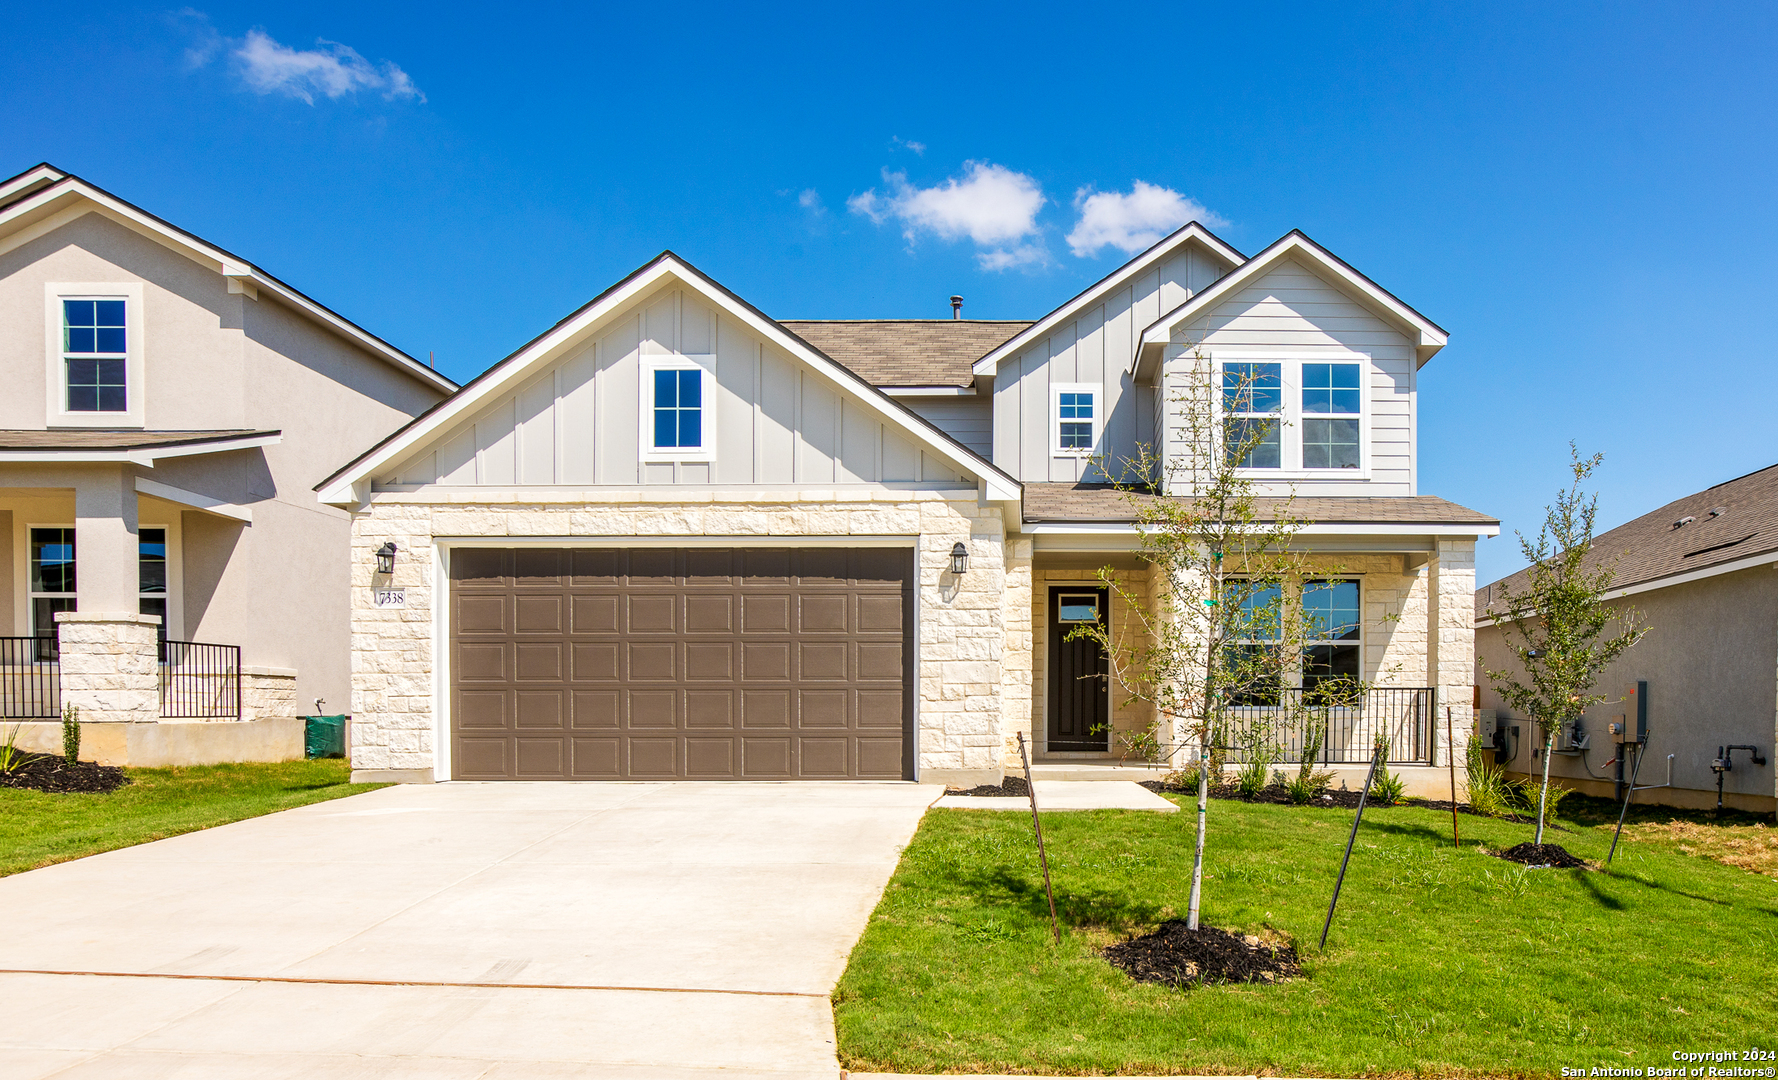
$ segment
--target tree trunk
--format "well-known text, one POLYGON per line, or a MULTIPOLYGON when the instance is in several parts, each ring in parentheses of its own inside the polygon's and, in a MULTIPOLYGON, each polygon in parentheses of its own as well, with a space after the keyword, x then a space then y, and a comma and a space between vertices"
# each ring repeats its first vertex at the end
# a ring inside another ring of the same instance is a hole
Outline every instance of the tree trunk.
POLYGON ((1195 849, 1188 913, 1188 930, 1198 930, 1203 869, 1208 785, 1208 754, 1201 744, 1197 808, 1197 823, 1195 849))
POLYGON ((1546 732, 1546 745, 1544 749, 1544 761, 1542 783, 1539 796, 1538 817, 1534 843, 1541 845, 1543 841, 1545 822, 1545 811, 1549 781, 1551 760, 1555 743, 1555 732, 1546 732))

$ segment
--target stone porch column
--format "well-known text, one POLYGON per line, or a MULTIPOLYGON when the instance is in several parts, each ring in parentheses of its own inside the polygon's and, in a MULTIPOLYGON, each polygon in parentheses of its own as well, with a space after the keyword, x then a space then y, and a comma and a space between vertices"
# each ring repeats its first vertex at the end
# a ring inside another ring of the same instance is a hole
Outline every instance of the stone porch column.
POLYGON ((160 719, 157 631, 161 619, 129 612, 99 612, 80 611, 57 613, 61 694, 64 705, 78 706, 82 722, 118 722, 155 723, 160 719))
POLYGON ((1430 564, 1431 574, 1428 591, 1428 683, 1438 689, 1439 707, 1434 722, 1435 765, 1448 765, 1447 754, 1455 755, 1459 766, 1463 763, 1473 721, 1473 690, 1475 674, 1474 617, 1474 539, 1440 539, 1430 564), (1452 740, 1447 742, 1445 708, 1450 707, 1452 740))

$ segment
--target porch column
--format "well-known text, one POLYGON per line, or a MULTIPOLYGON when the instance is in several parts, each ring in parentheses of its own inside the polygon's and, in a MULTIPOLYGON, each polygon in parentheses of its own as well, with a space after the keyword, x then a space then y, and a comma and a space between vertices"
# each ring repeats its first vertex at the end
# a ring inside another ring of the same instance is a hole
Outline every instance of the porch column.
POLYGON ((1447 765, 1446 753, 1454 755, 1460 765, 1465 755, 1473 721, 1472 702, 1475 671, 1474 624, 1474 540, 1470 538, 1440 539, 1430 565, 1428 639, 1428 682, 1439 691, 1438 713, 1433 719, 1433 745, 1438 748, 1434 764, 1447 765), (1447 742, 1445 708, 1450 707, 1452 740, 1447 742))
POLYGON ((123 465, 105 465, 83 471, 75 486, 76 610, 57 614, 62 703, 79 707, 82 722, 154 722, 159 720, 157 617, 139 615, 138 507, 133 474, 123 465))

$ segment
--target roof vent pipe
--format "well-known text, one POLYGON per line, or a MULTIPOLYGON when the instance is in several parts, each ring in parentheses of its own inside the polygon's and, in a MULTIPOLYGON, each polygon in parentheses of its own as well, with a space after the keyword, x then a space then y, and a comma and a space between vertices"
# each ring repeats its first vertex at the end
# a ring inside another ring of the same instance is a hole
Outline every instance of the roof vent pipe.
POLYGON ((963 297, 959 295, 952 295, 949 300, 953 310, 953 320, 960 320, 961 316, 961 308, 963 301, 963 297))

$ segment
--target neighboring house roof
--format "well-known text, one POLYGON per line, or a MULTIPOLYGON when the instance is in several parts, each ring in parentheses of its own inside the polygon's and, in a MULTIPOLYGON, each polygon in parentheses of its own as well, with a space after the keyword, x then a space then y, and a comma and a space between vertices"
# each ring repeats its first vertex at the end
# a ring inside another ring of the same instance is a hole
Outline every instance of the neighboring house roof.
POLYGON ((446 426, 461 420, 492 396, 515 388, 533 366, 549 363, 588 339, 601 321, 647 293, 670 276, 696 290, 723 311, 840 385, 920 445, 987 483, 989 499, 1012 500, 1019 498, 1019 483, 1002 470, 786 328, 672 252, 665 251, 466 384, 458 392, 421 414, 316 486, 321 501, 341 505, 361 501, 371 474, 414 452, 417 446, 446 426))
MULTIPOLYGON (((1684 497, 1596 537, 1584 563, 1589 568, 1613 566, 1612 594, 1621 595, 1726 573, 1765 563, 1778 563, 1778 464, 1684 497)), ((1512 590, 1526 587, 1528 568, 1476 590, 1475 617, 1484 619, 1490 598, 1499 594, 1502 585, 1512 590)))
POLYGON ((999 361, 1030 344, 1146 271, 1160 258, 1189 243, 1197 243, 1225 261, 1237 267, 1245 263, 1246 257, 1194 220, 1176 230, 1034 323, 982 356, 974 365, 975 375, 995 376, 999 361))
MULTIPOLYGON (((1363 525, 1464 526, 1485 534, 1498 528, 1498 520, 1435 496, 1372 497, 1298 497, 1288 500, 1290 514, 1314 526, 1339 525, 1363 525)), ((1102 484, 1026 483, 1023 520, 1034 523, 1116 524, 1135 522, 1141 504, 1158 497, 1102 484)), ((1256 499, 1261 515, 1272 513, 1288 501, 1282 498, 1256 499)))
POLYGON ((132 430, 0 430, 0 463, 95 461, 129 461, 150 466, 156 459, 214 453, 271 445, 282 441, 278 430, 227 429, 170 431, 132 430))
POLYGON ((1285 260, 1295 257, 1343 284, 1366 305, 1405 331, 1416 348, 1417 366, 1422 366, 1448 342, 1446 331, 1297 229, 1292 231, 1155 321, 1141 333, 1132 367, 1139 382, 1149 377, 1178 326, 1204 313, 1285 260))
POLYGON ((779 320, 779 324, 877 387, 969 387, 974 383, 973 365, 976 360, 1017 333, 1033 325, 1031 321, 937 319, 933 320, 888 319, 880 320, 779 320))
POLYGON ((228 279, 229 288, 254 297, 263 289, 283 303, 413 377, 446 394, 455 390, 458 384, 285 283, 232 254, 76 176, 43 163, 0 184, 0 251, 28 241, 94 207, 132 230, 181 253, 228 279))

